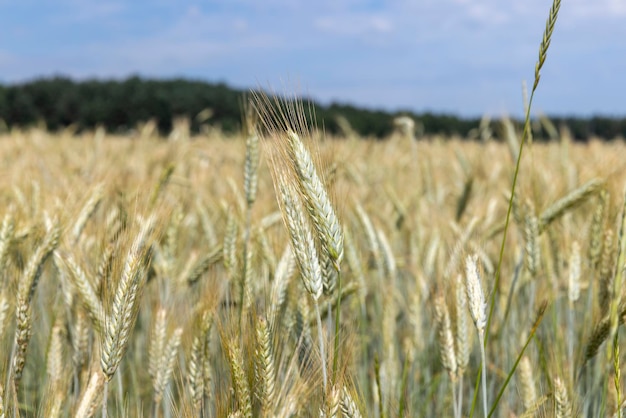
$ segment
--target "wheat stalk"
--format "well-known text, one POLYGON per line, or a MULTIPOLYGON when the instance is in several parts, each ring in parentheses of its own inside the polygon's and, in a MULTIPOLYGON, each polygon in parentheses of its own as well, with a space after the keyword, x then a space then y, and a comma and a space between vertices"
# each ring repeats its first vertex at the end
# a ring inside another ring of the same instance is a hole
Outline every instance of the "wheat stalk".
MULTIPOLYGON (((561 0, 553 0, 540 46, 539 51, 539 58, 535 66, 535 77, 525 114, 524 130, 522 134, 522 139, 519 144, 519 151, 516 156, 516 162, 512 186, 511 186, 509 203, 505 223, 503 237, 501 242, 499 259, 496 271, 494 290, 492 294, 486 328, 486 340, 488 340, 489 331, 495 306, 496 294, 500 286, 500 275, 510 216, 516 191, 517 181, 519 174, 522 154, 525 141, 530 132, 530 113, 535 92, 538 86, 540 78, 540 72, 544 64, 547 57, 547 52, 549 47, 561 4, 561 0)), ((542 215, 541 220, 545 223, 560 211, 554 209, 546 216, 542 215)), ((560 207, 565 207, 565 205, 560 205, 560 207)))

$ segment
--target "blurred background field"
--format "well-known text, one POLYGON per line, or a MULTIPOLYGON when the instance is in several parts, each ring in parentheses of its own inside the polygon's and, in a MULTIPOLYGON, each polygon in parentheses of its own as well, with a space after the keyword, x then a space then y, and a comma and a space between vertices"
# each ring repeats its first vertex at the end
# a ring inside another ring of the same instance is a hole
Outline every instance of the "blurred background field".
MULTIPOLYGON (((71 416, 102 352, 94 305, 107 309, 139 227, 154 215, 156 231, 150 238, 145 284, 127 351, 108 387, 108 414, 115 416, 225 416, 239 413, 266 416, 312 416, 325 409, 332 392, 322 393, 315 323, 297 268, 285 268, 284 250, 288 245, 265 153, 261 151, 256 202, 248 208, 244 186, 246 136, 213 133, 191 137, 183 125, 167 139, 148 133, 134 137, 108 135, 102 130, 74 135, 36 130, 16 131, 0 137, 0 190, 2 225, 2 370, 5 377, 15 332, 16 292, 51 230, 58 227, 60 236, 51 256, 41 266, 41 276, 32 300, 32 339, 25 354, 25 367, 15 395, 5 390, 4 405, 19 405, 23 416, 71 416), (258 325, 268 321, 273 391, 260 393, 258 325), (168 344, 176 333, 180 339, 172 348, 171 361, 157 356, 154 346, 168 344), (243 310, 237 299, 243 282, 250 295, 243 310), (166 318, 160 335, 155 321, 162 308, 166 318), (236 345, 239 364, 228 354, 236 345), (82 289, 77 271, 84 272, 82 289), (97 302, 85 300, 91 292, 97 302)), ((457 277, 465 275, 465 256, 477 253, 486 297, 497 292, 491 340, 487 346, 488 398, 493 401, 521 349, 542 304, 547 306, 536 334, 525 352, 528 377, 516 372, 498 405, 495 416, 552 416, 556 412, 555 379, 559 378, 575 414, 594 416, 615 411, 617 399, 608 382, 613 373, 602 348, 593 358, 589 348, 604 341, 596 333, 611 301, 626 172, 623 141, 577 143, 564 131, 553 141, 530 143, 524 154, 508 240, 505 247, 500 288, 493 286, 519 135, 512 129, 505 140, 470 141, 429 135, 417 142, 398 132, 379 142, 337 136, 308 142, 347 236, 343 273, 339 389, 342 408, 350 399, 362 416, 451 416, 454 408, 450 388, 461 384, 463 417, 470 412, 480 357, 470 316, 462 322, 456 299, 457 277), (442 296, 449 311, 455 335, 467 333, 469 365, 452 380, 442 364, 434 311, 436 296, 442 296), (579 296, 572 297, 572 286, 578 286, 579 296)), ((324 318, 324 336, 332 347, 332 319, 324 318)), ((322 310, 337 296, 323 296, 322 310)))

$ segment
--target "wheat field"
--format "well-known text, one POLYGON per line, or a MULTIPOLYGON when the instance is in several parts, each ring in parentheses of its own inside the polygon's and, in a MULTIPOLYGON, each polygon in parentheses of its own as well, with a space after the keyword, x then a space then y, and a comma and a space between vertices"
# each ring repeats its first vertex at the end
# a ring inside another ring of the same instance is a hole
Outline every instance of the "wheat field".
POLYGON ((620 327, 626 310, 623 300, 624 245, 623 222, 626 148, 623 140, 573 143, 565 131, 549 142, 529 142, 523 155, 499 274, 496 278, 520 134, 509 128, 503 140, 466 141, 459 138, 426 137, 417 142, 399 133, 383 141, 300 134, 287 141, 271 130, 260 141, 252 130, 230 138, 215 130, 193 138, 180 126, 169 138, 158 138, 148 128, 132 137, 111 136, 101 131, 80 134, 15 131, 0 137, 0 286, 0 416, 306 417, 535 416, 617 416, 624 405, 620 327))

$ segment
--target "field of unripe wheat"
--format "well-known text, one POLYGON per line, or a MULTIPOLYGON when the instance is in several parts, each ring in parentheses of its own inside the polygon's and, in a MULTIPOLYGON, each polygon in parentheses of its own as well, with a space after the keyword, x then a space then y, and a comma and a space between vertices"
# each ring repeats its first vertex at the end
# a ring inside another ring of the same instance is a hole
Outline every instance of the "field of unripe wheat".
POLYGON ((38 131, 14 132, 0 136, 0 416, 288 417, 292 416, 373 417, 494 416, 613 416, 624 404, 624 333, 620 326, 626 313, 623 291, 625 247, 623 211, 626 170, 625 141, 573 143, 565 132, 550 142, 526 143, 504 244, 503 240, 520 135, 511 129, 503 140, 473 141, 434 137, 415 141, 398 134, 384 141, 286 134, 270 129, 261 139, 252 133, 228 138, 218 132, 191 138, 184 132, 165 140, 147 135, 116 137, 100 131, 75 136, 38 131))

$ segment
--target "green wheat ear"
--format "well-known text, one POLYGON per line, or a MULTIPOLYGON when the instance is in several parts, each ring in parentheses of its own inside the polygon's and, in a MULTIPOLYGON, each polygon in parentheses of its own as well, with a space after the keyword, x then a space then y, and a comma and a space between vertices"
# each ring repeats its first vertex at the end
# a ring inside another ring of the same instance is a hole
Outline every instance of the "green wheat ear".
MULTIPOLYGON (((531 98, 538 85, 540 78, 540 71, 547 57, 547 51, 550 45, 551 39, 557 18, 561 3, 561 0, 555 0, 552 5, 543 36, 539 51, 539 55, 535 70, 535 79, 531 95, 531 98)), ((530 107, 530 101, 529 103, 529 109, 530 107)))

